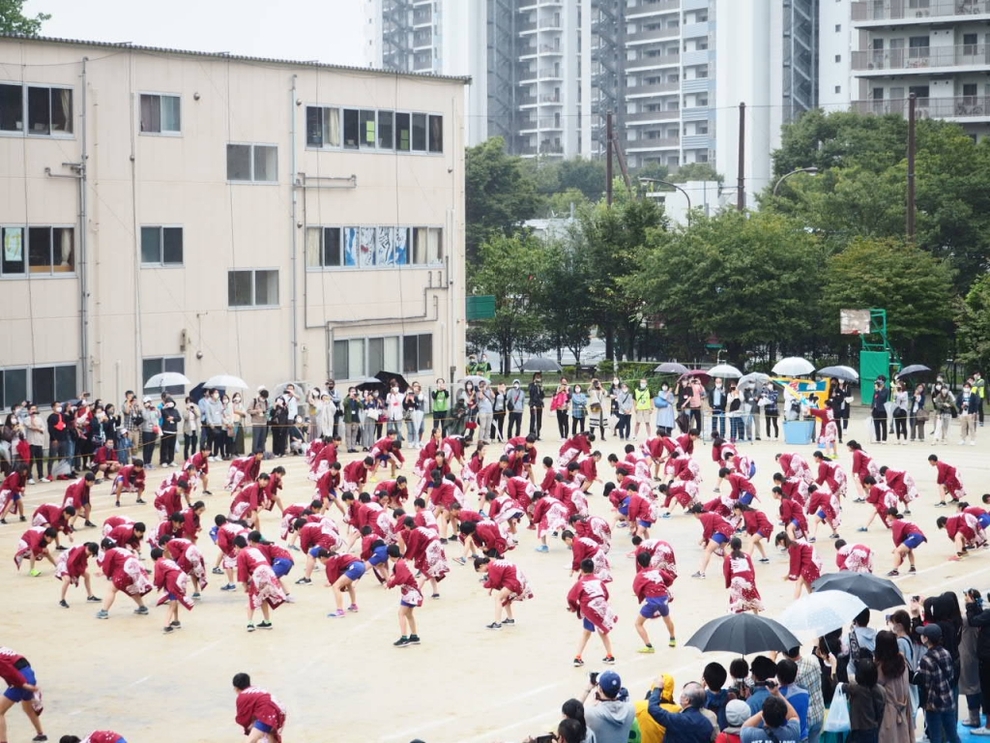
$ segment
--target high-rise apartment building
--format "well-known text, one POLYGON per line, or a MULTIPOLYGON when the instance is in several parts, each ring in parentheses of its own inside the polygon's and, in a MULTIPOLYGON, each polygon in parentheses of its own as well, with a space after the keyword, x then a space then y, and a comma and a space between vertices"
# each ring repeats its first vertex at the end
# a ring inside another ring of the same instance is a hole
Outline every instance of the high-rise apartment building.
POLYGON ((990 133, 990 8, 990 0, 843 0, 839 2, 821 2, 822 55, 821 60, 821 103, 829 110, 851 108, 861 112, 907 114, 909 95, 916 95, 918 116, 945 119, 959 123, 971 134, 982 137, 990 133))
POLYGON ((367 0, 368 64, 407 71, 465 75, 472 77, 468 105, 468 141, 473 144, 497 133, 505 138, 513 152, 523 155, 596 157, 604 153, 606 113, 613 112, 615 131, 633 169, 652 163, 670 166, 710 162, 731 181, 736 174, 738 145, 736 108, 741 101, 749 105, 746 140, 747 190, 760 190, 769 178, 769 154, 778 143, 780 126, 818 104, 818 0, 484 0, 367 0))

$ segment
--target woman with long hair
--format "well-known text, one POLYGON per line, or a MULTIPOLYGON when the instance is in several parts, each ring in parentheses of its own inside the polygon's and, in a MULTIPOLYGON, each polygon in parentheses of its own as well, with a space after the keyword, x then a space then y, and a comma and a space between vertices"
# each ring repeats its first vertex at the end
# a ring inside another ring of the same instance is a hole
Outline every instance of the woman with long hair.
POLYGON ((878 743, 897 743, 914 740, 914 721, 910 691, 908 664, 899 647, 898 639, 894 632, 883 630, 877 633, 874 658, 878 671, 878 680, 882 684, 886 699, 883 717, 879 731, 878 743))
POLYGON ((742 540, 738 537, 733 537, 730 542, 730 552, 725 556, 723 564, 723 571, 726 587, 729 591, 729 608, 732 613, 740 613, 751 611, 755 614, 759 614, 764 608, 756 583, 755 571, 752 559, 750 555, 742 551, 742 540))
POLYGON ((792 539, 787 532, 783 531, 777 534, 775 540, 775 546, 785 548, 788 552, 790 561, 788 574, 785 579, 796 583, 794 595, 795 600, 800 597, 803 588, 810 594, 812 591, 811 586, 821 575, 821 569, 823 564, 814 547, 803 540, 792 539))

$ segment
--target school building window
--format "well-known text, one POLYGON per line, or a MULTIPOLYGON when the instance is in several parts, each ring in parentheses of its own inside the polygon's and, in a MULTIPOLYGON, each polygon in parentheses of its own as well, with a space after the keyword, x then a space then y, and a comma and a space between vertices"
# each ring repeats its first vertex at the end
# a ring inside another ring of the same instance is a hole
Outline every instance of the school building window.
POLYGON ((145 134, 177 134, 181 132, 180 104, 180 97, 175 95, 157 94, 140 94, 140 131, 145 134))
POLYGON ((75 364, 65 364, 7 369, 0 369, 0 398, 4 407, 9 408, 30 399, 41 407, 47 407, 55 400, 63 401, 77 397, 76 378, 77 368, 75 364))
POLYGON ((0 277, 58 275, 74 272, 74 227, 34 226, 17 226, 0 226, 0 277))
POLYGON ((277 182, 277 146, 257 144, 227 144, 227 180, 233 182, 265 182, 272 183, 277 182))
MULTIPOLYGON (((163 357, 142 358, 142 383, 148 380, 155 375, 167 372, 185 373, 185 358, 181 356, 167 356, 163 357)), ((185 386, 179 385, 177 386, 167 386, 163 388, 155 387, 144 388, 143 393, 147 395, 155 395, 164 392, 174 395, 184 394, 185 386)))
POLYGON ((356 380, 372 376, 381 371, 393 371, 401 369, 402 373, 414 373, 432 371, 433 365, 433 334, 417 334, 419 335, 389 336, 335 340, 333 344, 331 364, 334 378, 340 380, 356 380))
POLYGON ((71 136, 73 132, 73 90, 70 88, 2 83, 0 87, 0 133, 10 133, 25 134, 32 136, 71 136))
POLYGON ((306 106, 307 147, 319 149, 351 149, 439 154, 444 153, 443 115, 413 112, 401 112, 390 110, 347 108, 319 106, 306 106))
POLYGON ((373 227, 308 227, 306 234, 306 268, 386 268, 437 265, 443 261, 442 228, 377 226, 373 227))
POLYGON ((141 230, 141 264, 146 267, 165 266, 183 266, 183 227, 143 226, 141 230))
POLYGON ((250 307, 276 307, 279 303, 278 280, 278 270, 230 270, 228 274, 228 304, 229 308, 250 307))

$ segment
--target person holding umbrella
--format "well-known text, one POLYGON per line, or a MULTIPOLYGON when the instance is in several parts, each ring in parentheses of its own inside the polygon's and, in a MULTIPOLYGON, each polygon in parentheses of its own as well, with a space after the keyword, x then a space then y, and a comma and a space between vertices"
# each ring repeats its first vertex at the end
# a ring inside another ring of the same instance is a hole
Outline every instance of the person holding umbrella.
POLYGON ((542 421, 545 394, 542 382, 542 375, 539 373, 534 373, 532 380, 528 387, 528 399, 530 410, 530 424, 529 433, 535 435, 538 441, 541 437, 542 421))

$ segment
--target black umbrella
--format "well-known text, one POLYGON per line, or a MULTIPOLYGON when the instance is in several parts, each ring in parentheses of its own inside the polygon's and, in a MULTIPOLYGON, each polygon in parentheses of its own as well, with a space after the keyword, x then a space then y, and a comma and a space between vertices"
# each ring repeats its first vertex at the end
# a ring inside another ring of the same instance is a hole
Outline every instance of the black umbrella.
POLYGON ((531 357, 523 363, 521 371, 526 372, 562 372, 561 365, 554 360, 541 357, 531 357))
POLYGON ((800 646, 801 642, 785 626, 774 620, 746 612, 748 613, 728 614, 708 622, 695 632, 686 644, 697 648, 703 652, 724 651, 745 655, 771 651, 785 651, 791 648, 800 646))
POLYGON ((381 393, 385 393, 386 384, 376 377, 368 377, 355 386, 358 391, 373 391, 377 390, 381 393))
POLYGON ((653 372, 656 374, 673 374, 682 375, 688 372, 690 370, 685 365, 675 362, 664 362, 654 368, 653 372))
POLYGON ((843 571, 824 575, 812 584, 812 591, 844 591, 857 597, 865 603, 870 609, 878 611, 894 607, 905 605, 905 600, 901 592, 892 581, 866 573, 860 573, 848 571, 843 571))
POLYGON ((379 380, 384 384, 386 388, 390 387, 391 381, 396 381, 399 387, 399 391, 403 393, 409 388, 409 384, 399 372, 380 371, 376 373, 375 378, 379 380))
POLYGON ((921 364, 914 364, 903 368, 895 375, 898 379, 920 373, 927 372, 931 372, 930 368, 921 364))

